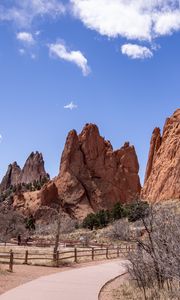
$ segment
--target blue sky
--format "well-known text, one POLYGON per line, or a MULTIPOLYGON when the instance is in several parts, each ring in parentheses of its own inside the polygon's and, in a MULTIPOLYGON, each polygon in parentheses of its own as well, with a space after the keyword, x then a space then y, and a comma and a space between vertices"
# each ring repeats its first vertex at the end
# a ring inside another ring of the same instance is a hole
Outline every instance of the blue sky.
POLYGON ((112 142, 114 149, 121 147, 126 140, 135 145, 140 165, 140 174, 142 182, 146 164, 152 130, 156 126, 162 127, 166 118, 172 114, 180 105, 180 79, 179 75, 180 65, 180 12, 179 1, 159 0, 141 1, 130 0, 127 6, 127 1, 121 0, 113 0, 109 2, 105 0, 75 0, 67 1, 49 0, 27 0, 23 2, 19 0, 1 1, 0 8, 0 101, 1 105, 0 132, 0 179, 4 174, 9 163, 16 161, 22 166, 30 152, 38 150, 43 153, 47 171, 53 176, 57 175, 59 167, 60 157, 68 131, 75 128, 79 133, 86 122, 96 123, 99 127, 101 135, 112 142))

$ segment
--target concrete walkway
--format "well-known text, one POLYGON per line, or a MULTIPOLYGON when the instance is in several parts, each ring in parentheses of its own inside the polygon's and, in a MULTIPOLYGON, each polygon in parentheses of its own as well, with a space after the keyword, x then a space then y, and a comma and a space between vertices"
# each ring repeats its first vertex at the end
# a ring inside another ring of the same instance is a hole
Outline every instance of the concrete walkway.
POLYGON ((97 266, 90 266, 72 270, 62 272, 40 278, 25 284, 14 289, 0 296, 0 300, 97 300, 99 292, 103 285, 108 281, 122 274, 126 271, 125 265, 126 261, 116 261, 118 260, 110 262, 96 265, 97 266))

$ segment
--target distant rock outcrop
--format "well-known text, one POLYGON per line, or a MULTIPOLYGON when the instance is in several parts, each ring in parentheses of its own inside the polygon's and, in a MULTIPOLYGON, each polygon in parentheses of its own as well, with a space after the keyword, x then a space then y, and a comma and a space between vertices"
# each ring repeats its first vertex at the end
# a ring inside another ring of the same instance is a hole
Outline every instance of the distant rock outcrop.
POLYGON ((41 153, 37 152, 32 152, 25 163, 20 176, 20 182, 23 183, 29 183, 34 181, 35 180, 40 180, 44 177, 50 178, 49 177, 45 170, 43 157, 41 153))
POLYGON ((163 131, 162 138, 158 127, 153 132, 151 141, 148 161, 147 166, 144 186, 142 190, 141 195, 142 199, 153 201, 165 200, 176 199, 180 199, 180 109, 178 109, 171 117, 166 120, 163 131))
POLYGON ((13 162, 15 163, 9 165, 6 174, 2 180, 1 184, 0 185, 0 192, 1 192, 8 189, 11 185, 17 185, 19 183, 19 179, 21 174, 21 169, 18 165, 17 162, 13 162))
POLYGON ((133 201, 139 197, 141 187, 138 174, 139 166, 136 154, 134 147, 129 145, 129 143, 125 143, 123 147, 119 150, 114 151, 109 141, 104 140, 100 135, 97 126, 93 124, 87 124, 79 136, 74 129, 69 133, 62 156, 59 175, 53 180, 54 186, 51 182, 42 189, 40 197, 42 202, 49 203, 59 200, 65 211, 70 215, 78 218, 82 218, 88 214, 86 213, 97 211, 100 209, 107 209, 112 207, 115 203, 119 201, 123 203, 133 201))
POLYGON ((47 174, 45 170, 43 157, 41 153, 37 152, 32 152, 28 158, 22 170, 21 169, 17 164, 15 161, 14 163, 9 165, 7 172, 2 181, 0 185, 0 192, 7 190, 10 186, 18 185, 19 184, 24 183, 26 184, 31 183, 34 181, 39 181, 44 178, 45 178, 49 179, 49 175, 47 174))

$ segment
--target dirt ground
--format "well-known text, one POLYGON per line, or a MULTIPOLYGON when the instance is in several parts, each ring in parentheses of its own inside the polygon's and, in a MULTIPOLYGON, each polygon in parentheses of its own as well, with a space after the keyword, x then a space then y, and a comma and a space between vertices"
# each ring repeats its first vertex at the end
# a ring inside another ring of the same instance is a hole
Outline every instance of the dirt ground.
POLYGON ((120 288, 123 283, 124 282, 128 280, 128 275, 124 275, 115 279, 108 283, 102 288, 99 298, 99 300, 120 300, 119 295, 117 293, 118 289, 120 289, 120 288))
POLYGON ((76 264, 71 265, 69 266, 57 268, 49 267, 43 267, 27 265, 14 265, 13 273, 11 273, 7 271, 8 267, 7 265, 0 265, 0 295, 11 289, 12 289, 27 282, 31 281, 40 277, 52 274, 63 271, 66 271, 75 268, 79 268, 87 266, 101 264, 107 262, 107 260, 102 260, 104 261, 86 263, 76 264))

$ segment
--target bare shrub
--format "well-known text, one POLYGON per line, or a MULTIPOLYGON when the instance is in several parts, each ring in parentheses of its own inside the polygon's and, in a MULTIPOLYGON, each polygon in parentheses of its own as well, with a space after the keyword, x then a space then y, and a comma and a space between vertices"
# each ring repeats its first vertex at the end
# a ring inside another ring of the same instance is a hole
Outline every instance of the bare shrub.
POLYGON ((110 230, 109 231, 108 235, 111 239, 115 240, 130 241, 131 239, 131 234, 130 225, 127 219, 122 219, 113 223, 113 224, 110 230))
POLYGON ((0 214, 0 241, 4 242, 6 244, 11 238, 15 238, 19 235, 27 234, 26 233, 25 222, 23 216, 14 211, 10 210, 12 211, 1 211, 0 214))
MULTIPOLYGON (((41 236, 53 236, 55 235, 57 231, 57 227, 58 219, 57 214, 55 218, 54 217, 51 223, 47 224, 42 224, 40 223, 36 225, 36 229, 35 234, 41 236)), ((67 217, 60 217, 61 221, 60 228, 60 232, 61 234, 65 234, 70 233, 74 231, 77 223, 76 220, 73 220, 67 217)))
POLYGON ((137 243, 137 247, 135 251, 131 253, 129 258, 131 262, 129 269, 132 278, 136 280, 138 287, 143 291, 144 299, 158 299, 163 290, 169 291, 172 295, 176 294, 177 299, 180 299, 180 291, 177 287, 177 282, 180 282, 180 230, 179 226, 180 222, 180 215, 173 213, 175 212, 164 207, 151 207, 147 218, 142 219, 143 225, 145 230, 145 234, 143 238, 136 238, 137 243), (151 290, 151 298, 148 298, 149 290, 151 290), (176 285, 176 290, 173 289, 176 285))

